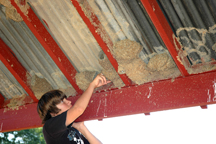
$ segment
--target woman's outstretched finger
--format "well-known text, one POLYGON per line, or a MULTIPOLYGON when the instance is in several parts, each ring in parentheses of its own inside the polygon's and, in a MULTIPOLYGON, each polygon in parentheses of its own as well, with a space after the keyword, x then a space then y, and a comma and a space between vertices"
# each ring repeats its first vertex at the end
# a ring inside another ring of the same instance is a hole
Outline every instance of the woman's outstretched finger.
POLYGON ((100 77, 103 79, 103 84, 106 84, 106 78, 103 76, 100 77))

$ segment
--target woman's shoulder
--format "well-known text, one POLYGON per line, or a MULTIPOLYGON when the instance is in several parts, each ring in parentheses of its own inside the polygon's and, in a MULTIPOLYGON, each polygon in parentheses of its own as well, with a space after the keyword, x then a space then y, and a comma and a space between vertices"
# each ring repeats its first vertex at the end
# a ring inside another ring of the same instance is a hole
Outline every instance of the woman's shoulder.
POLYGON ((67 128, 65 124, 66 116, 67 115, 63 113, 46 121, 43 127, 43 134, 44 132, 46 133, 50 136, 54 138, 57 137, 63 133, 67 130, 67 128))
POLYGON ((56 127, 57 125, 61 125, 59 126, 64 125, 65 125, 66 118, 67 114, 66 116, 67 113, 65 112, 61 114, 51 118, 46 121, 43 127, 43 128, 47 128, 55 126, 56 127))

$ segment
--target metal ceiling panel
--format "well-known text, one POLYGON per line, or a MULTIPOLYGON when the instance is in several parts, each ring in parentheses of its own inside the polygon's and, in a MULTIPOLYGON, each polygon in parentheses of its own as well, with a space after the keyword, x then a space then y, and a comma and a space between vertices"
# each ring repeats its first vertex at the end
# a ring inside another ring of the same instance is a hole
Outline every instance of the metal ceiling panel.
POLYGON ((48 27, 65 54, 77 70, 78 72, 85 71, 101 71, 101 67, 98 62, 98 56, 101 49, 82 19, 79 15, 75 8, 72 4, 70 0, 65 0, 61 1, 57 0, 51 1, 45 1, 29 0, 30 4, 42 20, 43 20, 47 23, 48 27))
POLYGON ((0 62, 0 92, 5 98, 6 99, 11 99, 11 98, 25 94, 27 94, 25 90, 22 87, 17 81, 14 77, 1 61, 0 62))

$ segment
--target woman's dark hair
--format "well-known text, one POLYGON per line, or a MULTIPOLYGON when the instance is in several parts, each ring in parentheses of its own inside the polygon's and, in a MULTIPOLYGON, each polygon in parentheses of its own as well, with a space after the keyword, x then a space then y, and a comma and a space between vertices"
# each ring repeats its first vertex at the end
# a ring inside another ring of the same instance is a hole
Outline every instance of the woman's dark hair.
POLYGON ((56 105, 60 103, 64 98, 67 98, 65 94, 62 91, 58 90, 53 90, 51 91, 50 91, 44 94, 40 99, 37 106, 37 111, 42 121, 42 125, 43 124, 49 119, 52 117, 51 114, 51 113, 56 114, 61 110, 57 108, 56 105))

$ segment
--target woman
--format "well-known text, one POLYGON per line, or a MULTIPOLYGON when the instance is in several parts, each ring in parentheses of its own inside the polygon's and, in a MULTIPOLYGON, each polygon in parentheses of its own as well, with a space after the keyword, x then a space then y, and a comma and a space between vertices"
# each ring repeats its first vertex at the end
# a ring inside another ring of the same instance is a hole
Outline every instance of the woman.
POLYGON ((58 90, 54 90, 46 93, 42 96, 38 103, 37 110, 39 115, 42 120, 43 125, 44 124, 43 128, 43 132, 45 140, 47 144, 90 144, 88 143, 95 144, 101 144, 101 143, 95 136, 91 134, 87 128, 85 127, 84 122, 74 123, 75 120, 81 115, 82 115, 86 108, 88 104, 94 90, 96 88, 106 84, 109 83, 103 75, 104 74, 99 74, 90 84, 86 91, 80 96, 73 106, 71 105, 71 101, 69 101, 64 93, 58 90))

